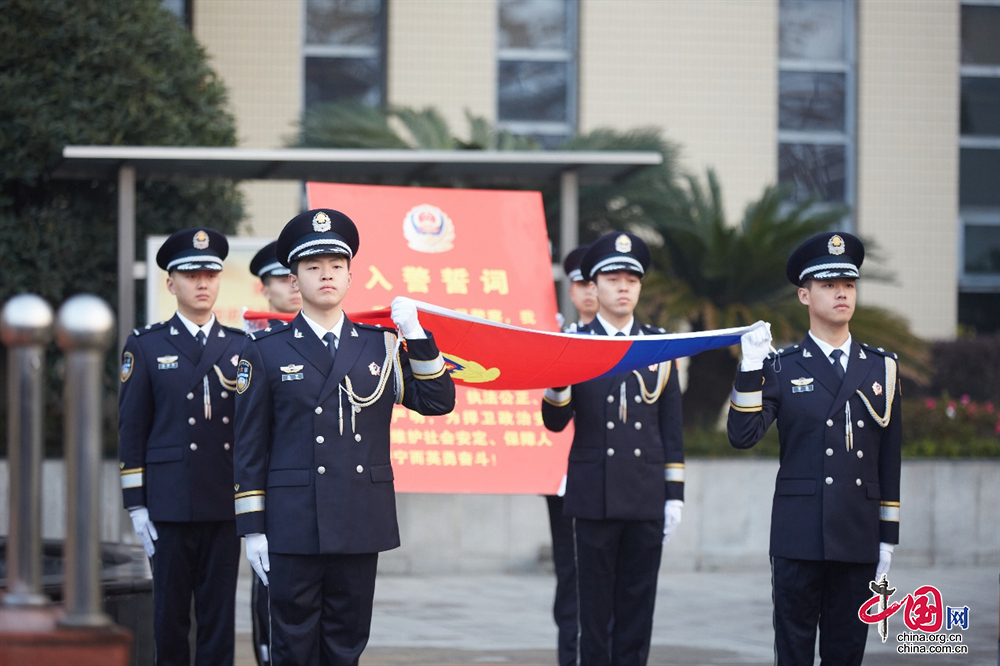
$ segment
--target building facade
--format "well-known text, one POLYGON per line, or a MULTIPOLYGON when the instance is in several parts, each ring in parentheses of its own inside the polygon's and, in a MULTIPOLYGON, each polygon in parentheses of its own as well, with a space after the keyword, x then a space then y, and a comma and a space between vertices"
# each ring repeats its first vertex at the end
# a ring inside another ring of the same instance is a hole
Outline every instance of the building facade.
MULTIPOLYGON (((862 282, 861 300, 907 316, 916 334, 931 339, 951 338, 965 326, 982 331, 1000 329, 1000 39, 1000 0, 432 0, 189 0, 171 3, 183 15, 229 89, 242 147, 281 147, 293 136, 302 111, 311 104, 352 99, 368 104, 438 108, 458 136, 467 132, 467 110, 515 133, 531 134, 551 148, 569 135, 607 126, 622 130, 653 125, 682 146, 682 169, 699 175, 714 167, 723 188, 729 220, 739 220, 744 207, 775 181, 793 183, 796 195, 851 206, 845 225, 877 243, 881 251, 872 263, 896 276, 893 282, 862 282)), ((273 236, 303 203, 300 182, 246 182, 247 234, 273 236)))

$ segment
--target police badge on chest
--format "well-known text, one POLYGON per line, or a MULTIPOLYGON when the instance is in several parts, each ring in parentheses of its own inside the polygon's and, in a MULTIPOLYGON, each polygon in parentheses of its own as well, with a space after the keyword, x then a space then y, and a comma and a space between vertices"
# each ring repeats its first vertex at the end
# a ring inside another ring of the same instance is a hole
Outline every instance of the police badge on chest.
POLYGON ((161 370, 178 369, 178 356, 174 355, 157 357, 158 369, 161 370))

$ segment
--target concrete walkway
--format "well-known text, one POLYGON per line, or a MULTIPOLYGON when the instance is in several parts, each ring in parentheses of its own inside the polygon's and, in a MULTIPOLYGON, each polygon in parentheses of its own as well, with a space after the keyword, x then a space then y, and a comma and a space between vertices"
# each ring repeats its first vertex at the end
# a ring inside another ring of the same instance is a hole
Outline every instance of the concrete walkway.
MULTIPOLYGON (((371 641, 361 661, 363 666, 502 663, 529 665, 554 665, 556 633, 550 611, 554 587, 554 576, 540 572, 505 575, 380 575, 377 584, 371 641)), ((766 561, 741 571, 668 573, 660 575, 650 665, 707 666, 726 664, 761 666, 773 664, 769 568, 766 561)), ((969 606, 969 630, 939 633, 960 633, 968 654, 898 654, 897 634, 907 631, 900 613, 889 619, 889 636, 884 645, 873 627, 870 632, 865 665, 953 664, 993 666, 998 663, 997 649, 1000 596, 997 570, 986 567, 956 568, 892 568, 889 583, 897 589, 893 601, 925 584, 939 588, 945 606, 969 606)), ((242 567, 237 604, 237 666, 252 666, 249 611, 249 566, 242 567)))

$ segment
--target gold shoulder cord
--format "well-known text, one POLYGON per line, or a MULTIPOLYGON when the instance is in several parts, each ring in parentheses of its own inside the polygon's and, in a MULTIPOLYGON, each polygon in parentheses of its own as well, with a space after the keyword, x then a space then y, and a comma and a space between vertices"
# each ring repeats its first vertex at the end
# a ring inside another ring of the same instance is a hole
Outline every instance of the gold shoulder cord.
POLYGON ((378 385, 372 394, 366 397, 358 396, 353 390, 352 383, 349 376, 345 375, 344 382, 339 389, 338 404, 340 427, 340 434, 343 435, 343 410, 340 395, 346 394, 351 405, 351 416, 352 432, 356 432, 356 422, 355 415, 363 409, 374 404, 381 398, 391 373, 395 378, 394 386, 400 401, 401 393, 402 378, 398 355, 399 339, 387 332, 385 338, 386 355, 380 370, 378 385))
POLYGON ((886 375, 885 379, 886 403, 885 415, 881 416, 877 414, 867 397, 859 389, 857 392, 869 412, 875 421, 883 428, 887 427, 890 421, 892 405, 894 400, 897 377, 897 365, 895 361, 889 357, 885 357, 886 375))
POLYGON ((220 382, 224 388, 230 391, 235 391, 237 387, 237 380, 231 380, 227 379, 218 365, 214 365, 213 367, 218 377, 220 382))
POLYGON ((648 391, 641 374, 636 369, 632 372, 637 378, 639 383, 642 400, 647 404, 651 404, 657 401, 666 385, 670 376, 672 365, 671 361, 659 363, 656 382, 656 387, 652 392, 648 391))

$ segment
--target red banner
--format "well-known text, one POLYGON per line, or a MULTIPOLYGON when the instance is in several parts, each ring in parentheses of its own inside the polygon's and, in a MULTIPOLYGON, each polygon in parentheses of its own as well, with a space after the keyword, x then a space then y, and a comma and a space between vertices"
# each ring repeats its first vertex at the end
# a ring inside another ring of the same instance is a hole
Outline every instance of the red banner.
MULTIPOLYGON (((332 208, 346 213, 359 227, 361 245, 352 263, 352 285, 344 306, 348 312, 387 307, 394 296, 406 296, 500 323, 542 331, 557 331, 556 302, 541 194, 534 192, 494 191, 308 183, 307 188, 310 208, 332 208)), ((455 411, 445 417, 425 417, 397 405, 390 433, 396 490, 403 492, 508 494, 553 494, 565 473, 572 430, 552 434, 541 425, 541 390, 491 390, 458 386, 455 411)), ((518 354, 529 350, 508 349, 503 353, 518 354)))

